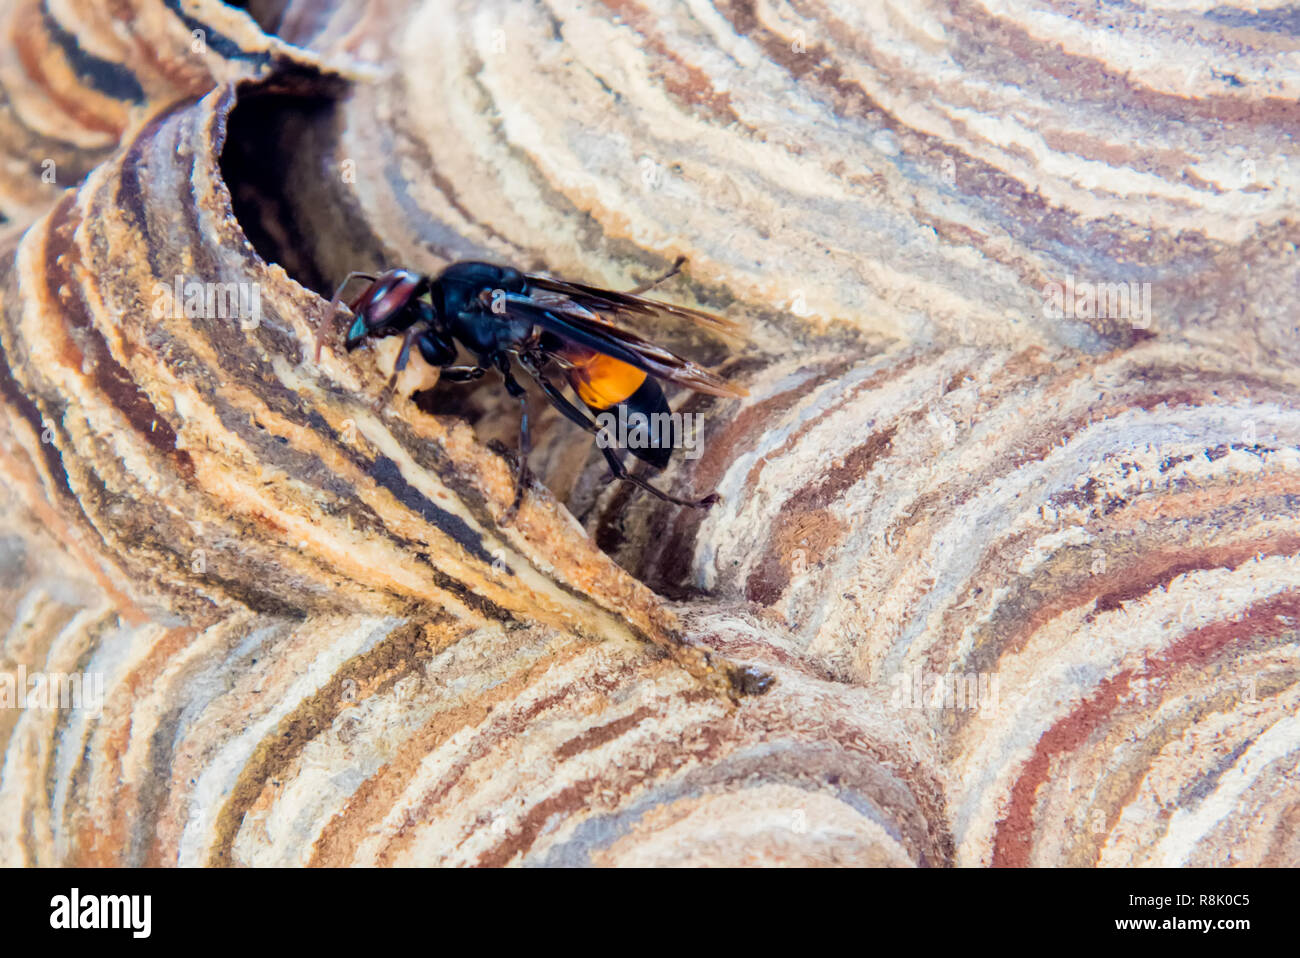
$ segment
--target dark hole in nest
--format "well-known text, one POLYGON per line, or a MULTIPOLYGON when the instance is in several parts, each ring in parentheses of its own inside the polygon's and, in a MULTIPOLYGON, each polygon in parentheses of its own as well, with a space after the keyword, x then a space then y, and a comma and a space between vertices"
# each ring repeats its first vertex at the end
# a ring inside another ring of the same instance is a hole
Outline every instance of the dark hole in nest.
MULTIPOLYGON (((377 273, 399 261, 375 237, 359 209, 354 207, 337 146, 340 133, 339 101, 332 95, 245 91, 228 118, 227 137, 219 164, 231 196, 233 212, 248 240, 262 260, 279 265, 298 283, 328 300, 342 278, 355 269, 377 273)), ((414 394, 409 400, 425 412, 467 420, 487 437, 515 440, 519 407, 501 388, 499 377, 494 372, 476 384, 445 384, 414 394)), ((341 308, 325 333, 337 350, 349 321, 341 308)), ((374 362, 368 350, 355 353, 357 362, 374 362)), ((358 280, 348 289, 354 295, 366 287, 358 280)), ((417 354, 411 362, 424 362, 417 354)))
POLYGON ((228 134, 219 165, 232 199, 233 211, 250 243, 263 260, 280 265, 296 282, 327 298, 333 293, 333 278, 354 269, 371 267, 382 260, 368 228, 347 202, 348 192, 342 188, 343 172, 336 157, 338 103, 334 96, 266 93, 242 96, 228 119, 228 134))

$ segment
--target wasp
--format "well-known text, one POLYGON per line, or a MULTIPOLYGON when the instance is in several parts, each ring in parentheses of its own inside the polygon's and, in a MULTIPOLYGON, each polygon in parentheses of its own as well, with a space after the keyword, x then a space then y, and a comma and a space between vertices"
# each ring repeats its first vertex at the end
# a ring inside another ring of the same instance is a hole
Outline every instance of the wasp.
MULTIPOLYGON (((398 267, 376 274, 353 272, 340 284, 330 305, 330 316, 342 302, 355 318, 345 338, 348 352, 372 338, 402 335, 393 378, 406 368, 413 347, 427 363, 440 368, 440 382, 472 382, 494 369, 501 375, 506 391, 521 404, 516 494, 507 516, 516 513, 529 480, 527 460, 531 447, 525 389, 513 373, 516 364, 542 391, 552 406, 578 427, 599 436, 603 427, 595 420, 604 413, 647 416, 642 422, 653 422, 670 413, 661 380, 717 397, 740 398, 748 393, 697 364, 635 334, 620 324, 630 319, 650 320, 675 317, 715 331, 736 333, 738 324, 707 312, 646 299, 640 294, 680 271, 684 256, 665 275, 628 291, 614 291, 522 272, 514 268, 474 260, 454 263, 435 276, 398 267), (342 300, 344 290, 357 278, 369 283, 351 301, 342 300), (574 403, 552 376, 553 372, 577 397, 574 403), (461 363, 462 349, 474 362, 461 363)), ((699 499, 680 498, 657 488, 625 467, 608 435, 599 445, 616 480, 629 481, 666 502, 703 509, 719 501, 716 492, 699 499)), ((659 443, 627 445, 626 450, 658 471, 669 463, 673 446, 659 432, 659 443)))

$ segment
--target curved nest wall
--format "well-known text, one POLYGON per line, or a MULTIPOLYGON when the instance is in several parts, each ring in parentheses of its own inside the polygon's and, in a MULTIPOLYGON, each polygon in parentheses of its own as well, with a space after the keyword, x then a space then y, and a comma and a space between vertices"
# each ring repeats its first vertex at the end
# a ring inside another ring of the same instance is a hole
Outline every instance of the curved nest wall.
POLYGON ((0 0, 0 670, 0 696, 30 673, 101 677, 101 708, 0 708, 0 860, 5 864, 773 864, 977 865, 1292 864, 1298 861, 1300 437, 1296 341, 1299 58, 1293 15, 1242 4, 1090 8, 1023 2, 636 3, 294 2, 251 4, 0 0), (391 348, 344 353, 328 294, 348 270, 485 258, 614 288, 630 287, 684 255, 687 266, 655 294, 745 322, 744 341, 706 340, 687 328, 652 332, 748 388, 745 400, 673 396, 705 424, 698 457, 678 459, 657 483, 724 499, 710 511, 681 510, 613 482, 589 439, 537 404, 533 486, 510 522, 517 412, 496 383, 438 386, 419 369, 386 394, 391 348), (191 284, 236 296, 228 316, 184 308, 191 284))

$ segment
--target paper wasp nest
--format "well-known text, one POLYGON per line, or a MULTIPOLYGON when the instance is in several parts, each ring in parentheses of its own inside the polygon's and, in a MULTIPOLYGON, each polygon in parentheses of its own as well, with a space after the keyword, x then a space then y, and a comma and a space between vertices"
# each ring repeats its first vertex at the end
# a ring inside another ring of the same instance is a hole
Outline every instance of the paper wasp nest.
POLYGON ((1296 403, 1298 58, 1274 15, 1231 1, 1210 11, 1107 7, 1085 22, 1031 14, 1030 5, 920 2, 570 4, 291 2, 238 11, 216 2, 94 4, 0 0, 0 493, 0 688, 81 686, 82 708, 1 708, 0 852, 4 864, 1296 864, 1297 844, 1300 414, 1296 403), (514 524, 499 521, 511 498, 515 411, 493 379, 381 400, 386 374, 374 350, 345 355, 328 292, 348 270, 484 258, 613 288, 630 287, 681 255, 687 267, 655 294, 748 322, 746 343, 706 342, 683 330, 655 331, 750 389, 742 402, 676 395, 675 408, 703 422, 698 457, 677 459, 659 483, 725 498, 707 513, 667 506, 606 477, 588 437, 544 415, 533 462, 541 477, 514 524), (775 680, 764 695, 741 695, 760 672, 775 680))

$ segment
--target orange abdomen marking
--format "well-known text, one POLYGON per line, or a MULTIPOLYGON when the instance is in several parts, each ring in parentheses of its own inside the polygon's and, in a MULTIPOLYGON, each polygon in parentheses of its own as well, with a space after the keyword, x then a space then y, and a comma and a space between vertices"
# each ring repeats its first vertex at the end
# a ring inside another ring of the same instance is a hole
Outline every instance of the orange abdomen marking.
POLYGON ((594 351, 578 354, 576 350, 565 350, 565 356, 574 364, 567 372, 570 381, 578 395, 588 406, 598 409, 607 409, 625 400, 638 390, 646 378, 647 374, 625 362, 594 351))

